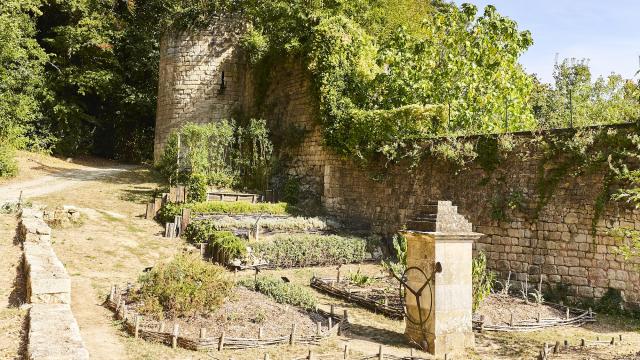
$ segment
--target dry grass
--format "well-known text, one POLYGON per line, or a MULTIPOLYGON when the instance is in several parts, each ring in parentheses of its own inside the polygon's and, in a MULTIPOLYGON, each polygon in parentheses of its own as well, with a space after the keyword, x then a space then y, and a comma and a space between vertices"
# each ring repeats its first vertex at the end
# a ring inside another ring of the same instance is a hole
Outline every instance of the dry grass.
POLYGON ((0 334, 4 335, 0 337, 0 359, 21 359, 24 352, 26 316, 27 311, 19 308, 24 301, 24 290, 23 281, 20 270, 22 251, 20 245, 15 242, 14 238, 17 221, 13 215, 0 215, 0 254, 3 258, 0 262, 0 334))

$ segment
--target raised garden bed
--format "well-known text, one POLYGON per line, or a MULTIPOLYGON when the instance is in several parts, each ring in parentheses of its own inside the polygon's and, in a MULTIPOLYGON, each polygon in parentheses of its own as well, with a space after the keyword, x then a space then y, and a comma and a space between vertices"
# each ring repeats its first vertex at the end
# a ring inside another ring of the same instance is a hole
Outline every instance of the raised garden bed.
POLYGON ((335 297, 343 299, 349 302, 354 303, 372 311, 394 319, 404 319, 404 304, 399 292, 400 290, 398 282, 392 278, 388 278, 376 279, 376 283, 371 286, 367 287, 355 285, 350 280, 328 279, 323 279, 314 276, 311 280, 311 287, 335 297))
POLYGON ((181 347, 195 351, 206 350, 243 349, 292 344, 315 344, 322 340, 339 334, 348 327, 348 321, 345 315, 331 314, 321 310, 307 311, 276 303, 264 295, 242 288, 237 288, 236 295, 217 311, 211 314, 176 319, 172 321, 156 321, 140 315, 136 312, 137 304, 128 301, 129 296, 127 291, 123 291, 114 286, 107 301, 108 308, 115 312, 116 318, 121 319, 126 330, 135 337, 163 343, 175 347, 181 347))
POLYGON ((539 330, 552 327, 569 326, 579 326, 585 323, 595 321, 595 314, 590 310, 585 310, 547 302, 540 304, 523 300, 509 295, 497 294, 491 294, 482 304, 474 315, 473 326, 475 330, 484 331, 522 332, 539 330))

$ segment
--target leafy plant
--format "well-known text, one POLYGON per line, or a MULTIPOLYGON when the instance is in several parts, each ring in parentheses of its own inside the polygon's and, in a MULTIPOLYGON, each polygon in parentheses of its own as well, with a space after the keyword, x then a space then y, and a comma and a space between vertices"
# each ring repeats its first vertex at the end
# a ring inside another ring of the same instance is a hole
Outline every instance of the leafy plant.
POLYGON ((236 236, 231 232, 227 231, 215 231, 207 235, 203 235, 207 237, 209 247, 213 257, 219 264, 228 264, 230 260, 240 258, 245 255, 247 244, 240 238, 236 236))
POLYGON ((258 220, 254 217, 243 217, 239 218, 229 217, 222 217, 222 218, 197 221, 190 223, 186 231, 187 239, 191 239, 197 233, 224 230, 232 230, 245 229, 253 231, 262 229, 272 232, 285 232, 300 233, 312 231, 321 231, 336 228, 331 223, 320 218, 309 218, 295 217, 279 219, 277 218, 267 218, 258 220))
POLYGON ((186 188, 189 202, 203 202, 207 200, 208 187, 206 175, 196 173, 191 175, 188 180, 186 188))
POLYGON ((140 304, 139 310, 143 313, 159 318, 166 316, 173 318, 180 316, 192 316, 202 312, 213 312, 219 308, 233 287, 233 282, 228 279, 224 268, 202 261, 198 256, 186 254, 179 254, 173 260, 155 265, 152 270, 142 275, 138 280, 139 288, 135 293, 134 297, 140 304))
POLYGON ((206 214, 213 215, 218 214, 241 215, 270 214, 268 215, 285 215, 290 214, 291 210, 290 206, 285 203, 260 203, 238 202, 210 201, 181 204, 182 203, 167 203, 161 208, 157 216, 159 222, 164 223, 173 221, 175 215, 180 215, 184 208, 191 209, 192 213, 199 214, 206 214))
POLYGON ((383 262, 383 266, 397 276, 400 277, 405 273, 407 266, 407 242, 405 237, 399 234, 395 234, 393 238, 392 243, 395 253, 395 260, 389 260, 383 262))
POLYGON ((362 262, 366 256, 366 240, 361 238, 332 235, 292 234, 277 235, 265 242, 254 242, 249 244, 255 254, 265 260, 271 265, 279 267, 300 267, 357 263, 362 262))
POLYGON ((283 304, 287 304, 303 308, 307 310, 311 310, 315 309, 317 302, 316 298, 310 290, 299 285, 285 282, 280 279, 273 277, 258 277, 257 281, 253 279, 240 281, 239 284, 249 289, 252 289, 273 298, 277 302, 283 304))
POLYGON ((362 273, 360 268, 358 268, 356 272, 352 273, 350 272, 348 276, 349 281, 353 284, 357 285, 358 286, 366 286, 371 284, 375 282, 375 278, 372 277, 362 273))
POLYGON ((508 276, 505 282, 497 281, 496 282, 498 285, 499 283, 501 287, 500 291, 500 294, 506 296, 510 294, 510 288, 512 287, 511 276, 511 271, 509 271, 508 276))
POLYGON ((477 310, 485 298, 491 293, 491 289, 495 281, 495 273, 491 271, 487 270, 487 260, 484 252, 479 252, 472 262, 472 304, 473 311, 477 310))

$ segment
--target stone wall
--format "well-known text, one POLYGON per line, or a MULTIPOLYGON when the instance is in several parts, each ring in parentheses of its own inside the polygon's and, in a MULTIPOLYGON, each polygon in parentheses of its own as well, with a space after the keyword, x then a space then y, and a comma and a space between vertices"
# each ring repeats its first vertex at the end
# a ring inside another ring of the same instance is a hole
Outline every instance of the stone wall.
POLYGON ((157 160, 170 133, 187 122, 202 123, 232 118, 234 111, 243 107, 242 101, 245 97, 245 65, 242 54, 237 45, 237 41, 244 28, 243 22, 232 19, 219 19, 215 27, 208 30, 165 35, 161 40, 160 49, 159 84, 155 133, 154 155, 157 160))
POLYGON ((29 315, 29 324, 27 354, 26 358, 30 360, 49 359, 89 359, 89 355, 83 343, 78 325, 74 317, 70 306, 71 300, 71 281, 64 266, 57 257, 51 245, 51 228, 44 220, 43 211, 31 209, 22 209, 16 237, 23 243, 24 257, 24 266, 27 294, 27 302, 31 304, 29 315))
POLYGON ((620 225, 640 229, 640 212, 611 202, 606 206, 593 227, 597 198, 603 188, 604 174, 599 172, 565 176, 553 191, 550 199, 536 216, 531 215, 539 199, 538 191, 541 153, 529 148, 517 149, 494 170, 489 172, 476 163, 460 169, 434 159, 428 159, 412 172, 405 166, 395 166, 385 173, 382 180, 372 180, 373 174, 358 167, 346 160, 328 160, 325 166, 323 202, 329 212, 345 219, 359 219, 370 224, 374 233, 393 234, 415 215, 418 208, 430 200, 451 200, 474 225, 474 231, 485 234, 474 247, 487 253, 489 267, 500 272, 501 277, 506 278, 509 271, 513 273, 512 280, 524 281, 528 274, 529 282, 536 282, 541 272, 545 286, 568 285, 571 296, 583 298, 600 298, 610 288, 621 290, 628 302, 640 304, 640 277, 636 267, 640 262, 626 263, 621 255, 615 255, 616 241, 609 232, 620 225), (516 192, 522 197, 523 209, 506 210, 505 218, 498 220, 492 215, 497 197, 516 192))

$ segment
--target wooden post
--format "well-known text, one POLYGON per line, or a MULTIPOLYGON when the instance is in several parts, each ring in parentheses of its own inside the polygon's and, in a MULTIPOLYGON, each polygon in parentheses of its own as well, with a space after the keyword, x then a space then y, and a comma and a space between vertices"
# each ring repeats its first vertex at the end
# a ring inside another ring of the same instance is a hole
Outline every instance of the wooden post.
POLYGON ((590 307, 588 310, 588 314, 591 319, 593 316, 592 308, 590 307))
POLYGON ((165 238, 170 238, 171 233, 171 229, 172 225, 171 223, 166 223, 165 226, 165 238))
POLYGON ((165 331, 165 323, 162 321, 161 320, 159 327, 159 332, 162 333, 165 331))
POLYGON ((612 337, 610 344, 611 345, 615 345, 615 337, 612 337))
POLYGON ((569 344, 568 340, 565 339, 564 342, 564 347, 565 349, 568 348, 569 344))
POLYGON ((512 311, 510 314, 510 321, 509 323, 512 328, 514 325, 514 316, 512 311))
POLYGON ((311 349, 309 349, 307 358, 310 360, 313 360, 313 354, 311 349))
POLYGON ((201 243, 199 244, 200 246, 200 253, 202 258, 205 258, 206 252, 206 243, 201 243))
POLYGON ((347 344, 345 344, 344 349, 343 359, 348 359, 349 351, 349 345, 347 344))
POLYGON ((622 341, 622 334, 620 334, 619 337, 619 341, 622 341))
POLYGON ((294 344, 295 340, 296 331, 297 325, 294 323, 292 326, 292 328, 290 336, 289 344, 292 345, 294 344))
POLYGON ((180 215, 175 215, 174 220, 174 237, 179 237, 181 234, 181 227, 182 219, 180 215))
POLYGON ((116 288, 115 285, 112 285, 109 297, 109 302, 113 303, 115 299, 116 288))
POLYGON ((207 332, 206 328, 201 328, 200 331, 200 339, 202 339, 206 338, 206 332, 207 332))
POLYGON ((542 312, 538 311, 537 316, 537 322, 540 323, 541 323, 541 313, 542 312))
POLYGON ((560 341, 556 341, 553 352, 554 354, 558 354, 560 350, 560 341))
POLYGON ((269 354, 265 354, 264 356, 264 360, 269 360, 269 354))
POLYGON ((172 337, 172 347, 173 349, 177 348, 177 342, 179 331, 179 325, 176 323, 175 323, 173 328, 172 337))
POLYGON ((153 219, 155 215, 155 203, 153 202, 149 202, 151 203, 147 203, 145 215, 145 219, 153 219))
POLYGON ((222 334, 220 336, 218 344, 218 351, 222 351, 224 347, 224 342, 225 334, 223 331, 222 334))
POLYGON ((321 334, 321 323, 319 320, 316 324, 316 334, 319 335, 321 334))
POLYGON ((343 311, 343 321, 348 322, 348 311, 349 310, 345 309, 343 311))
POLYGON ((379 349, 378 358, 379 360, 383 360, 384 359, 383 346, 381 345, 379 345, 379 349))
POLYGON ((570 310, 568 306, 566 309, 566 319, 568 320, 570 317, 570 310))
POLYGON ((139 331, 140 327, 141 315, 135 315, 134 335, 134 338, 137 339, 139 338, 139 331))
POLYGON ((328 319, 328 328, 330 331, 333 327, 332 322, 333 324, 333 320, 330 316, 328 319))
POLYGON ((263 334, 264 330, 263 327, 260 327, 259 329, 258 338, 261 339, 263 338, 263 334))
POLYGON ((334 317, 335 315, 335 308, 333 304, 331 305, 330 306, 330 313, 331 317, 334 317))
POLYGON ((341 273, 340 275, 341 269, 341 265, 338 265, 337 270, 336 282, 339 283, 341 279, 341 273))
POLYGON ((586 344, 585 339, 581 339, 581 345, 580 346, 584 347, 586 344))
POLYGON ((190 223, 191 209, 189 208, 184 208, 182 209, 181 226, 181 232, 187 231, 186 230, 187 227, 190 223))
POLYGON ((162 199, 161 197, 157 197, 155 198, 154 199, 154 206, 153 217, 155 217, 160 209, 162 205, 162 199))

